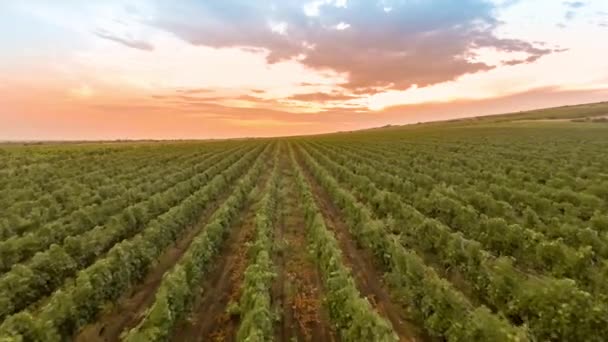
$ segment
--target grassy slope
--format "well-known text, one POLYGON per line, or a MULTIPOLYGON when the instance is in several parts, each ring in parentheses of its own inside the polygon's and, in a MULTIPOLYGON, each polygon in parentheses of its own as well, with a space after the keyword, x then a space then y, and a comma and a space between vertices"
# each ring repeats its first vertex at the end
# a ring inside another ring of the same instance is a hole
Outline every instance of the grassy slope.
POLYGON ((605 131, 608 127, 607 122, 592 122, 591 120, 598 117, 608 117, 608 101, 604 102, 540 109, 522 112, 501 114, 432 122, 414 124, 389 126, 354 131, 323 134, 318 136, 330 137, 347 136, 353 137, 368 136, 387 137, 393 135, 397 135, 407 132, 409 136, 419 134, 427 136, 434 133, 445 133, 445 130, 451 130, 455 128, 470 128, 485 129, 510 127, 515 128, 554 128, 558 127, 574 129, 593 129, 593 131, 605 131))

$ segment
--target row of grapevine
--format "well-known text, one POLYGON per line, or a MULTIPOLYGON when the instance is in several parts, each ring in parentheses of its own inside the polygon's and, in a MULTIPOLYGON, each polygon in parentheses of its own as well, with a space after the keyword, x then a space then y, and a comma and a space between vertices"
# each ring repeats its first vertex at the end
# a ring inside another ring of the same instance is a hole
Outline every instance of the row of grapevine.
MULTIPOLYGON (((444 171, 438 172, 426 167, 426 173, 405 171, 409 168, 406 162, 394 157, 383 158, 380 152, 372 154, 366 152, 362 149, 356 149, 351 155, 367 155, 368 160, 378 161, 369 167, 377 167, 381 164, 385 170, 391 170, 392 176, 395 180, 393 186, 400 186, 401 192, 415 198, 425 198, 429 194, 427 189, 442 190, 443 195, 471 204, 485 214, 491 216, 499 217, 511 223, 515 222, 543 234, 548 238, 563 240, 563 243, 578 249, 578 251, 564 251, 563 244, 559 243, 548 247, 549 257, 540 259, 541 254, 537 254, 537 258, 518 258, 518 262, 527 263, 531 260, 540 260, 540 264, 547 263, 552 264, 544 267, 552 268, 553 275, 559 275, 561 271, 568 276, 593 282, 593 287, 602 287, 602 281, 597 281, 586 275, 577 275, 577 268, 591 258, 594 263, 598 264, 597 268, 606 269, 606 261, 598 261, 599 258, 605 259, 608 255, 608 214, 597 211, 587 223, 576 224, 565 222, 561 222, 562 218, 552 214, 549 225, 543 221, 543 214, 538 214, 538 210, 545 212, 552 207, 552 202, 544 198, 536 199, 531 203, 542 204, 518 209, 521 214, 521 219, 515 218, 510 204, 503 201, 497 201, 493 198, 494 194, 498 193, 497 197, 512 203, 529 203, 535 195, 523 190, 516 190, 495 184, 480 184, 478 177, 474 174, 470 175, 474 182, 473 186, 467 187, 450 185, 449 188, 436 186, 437 180, 450 183, 454 178, 444 178, 444 171), (556 266, 556 258, 550 254, 562 255, 561 259, 579 260, 575 263, 571 262, 567 263, 569 270, 562 270, 560 265, 556 266), (395 170, 394 165, 400 165, 401 169, 395 170), (431 178, 427 173, 436 176, 431 178), (589 245, 594 253, 588 250, 589 245), (419 190, 416 194, 412 189, 419 190)), ((506 225, 502 219, 498 224, 494 219, 494 224, 506 225)), ((593 275, 595 272, 588 270, 584 273, 593 275)), ((468 174, 463 170, 460 177, 468 174)), ((446 170, 446 166, 438 169, 446 170)))
MULTIPOLYGON (((108 224, 99 226, 80 235, 67 237, 63 245, 53 245, 50 249, 35 255, 30 262, 17 265, 0 278, 0 300, 3 304, 0 313, 0 320, 7 315, 21 310, 45 295, 49 294, 62 284, 64 280, 92 262, 119 241, 134 235, 142 230, 148 222, 165 212, 205 184, 209 180, 243 156, 239 153, 226 157, 220 163, 209 164, 206 171, 195 176, 149 198, 145 201, 128 207, 116 216, 111 218, 108 224)), ((256 154, 254 150, 249 154, 256 154)))
MULTIPOLYGON (((99 177, 107 173, 117 175, 137 165, 141 167, 159 160, 159 156, 172 160, 177 160, 186 157, 214 151, 219 151, 236 143, 228 143, 220 145, 208 144, 204 146, 189 145, 153 144, 132 145, 127 144, 113 148, 109 148, 98 145, 65 148, 66 146, 59 145, 43 147, 12 148, 7 151, 6 157, 2 159, 2 179, 4 186, 0 188, 0 202, 2 206, 0 213, 4 214, 6 209, 23 202, 35 201, 64 188, 66 184, 81 185, 88 189, 88 181, 97 182, 103 180, 99 177)), ((63 198, 60 193, 60 199, 69 202, 72 198, 63 198)))
MULTIPOLYGON (((372 158, 383 157, 392 160, 396 164, 415 171, 429 178, 441 179, 464 186, 464 185, 487 191, 488 187, 493 187, 489 193, 515 207, 519 212, 523 212, 527 207, 534 209, 547 224, 582 223, 581 217, 587 219, 593 215, 601 205, 601 201, 596 196, 576 192, 571 189, 559 189, 546 185, 540 185, 525 178, 519 179, 515 174, 522 174, 535 168, 520 166, 523 170, 513 171, 514 166, 510 164, 504 167, 507 171, 503 174, 501 168, 495 169, 505 160, 495 160, 490 168, 478 160, 481 156, 467 157, 462 154, 452 156, 439 153, 442 159, 438 160, 424 160, 419 163, 411 156, 396 154, 394 145, 391 149, 373 148, 369 146, 362 148, 351 146, 353 151, 360 151, 367 154, 372 158), (472 180, 474 184, 469 184, 472 180)), ((416 150, 409 153, 416 153, 421 152, 416 150)))
MULTIPOLYGON (((474 186, 478 188, 493 185, 500 188, 500 192, 490 192, 495 196, 499 196, 500 199, 507 200, 521 211, 529 206, 537 212, 546 222, 554 225, 558 223, 580 223, 589 220, 602 206, 607 208, 608 201, 602 201, 595 193, 584 193, 568 187, 553 187, 552 181, 564 174, 559 172, 555 175, 545 175, 542 179, 535 182, 528 175, 536 169, 528 164, 522 165, 504 164, 505 160, 495 158, 491 168, 476 160, 481 157, 477 155, 473 159, 462 154, 441 160, 427 160, 419 164, 413 164, 411 160, 402 155, 395 154, 392 149, 372 149, 372 156, 384 156, 403 165, 407 159, 407 166, 418 169, 420 173, 435 178, 447 177, 463 181, 475 180, 474 186), (506 170, 503 174, 500 165, 506 170), (555 221, 555 217, 560 217, 559 221, 555 221)), ((595 181, 592 186, 597 187, 595 181)))
MULTIPOLYGON (((87 183, 72 179, 65 180, 62 187, 50 193, 40 189, 28 189, 34 197, 35 192, 43 195, 31 200, 27 199, 15 200, 12 206, 5 208, 2 216, 3 220, 0 224, 0 235, 2 240, 15 239, 28 232, 34 232, 45 224, 62 219, 81 207, 107 200, 125 191, 124 187, 140 180, 137 172, 146 172, 150 166, 158 168, 159 165, 150 165, 140 164, 136 161, 131 164, 132 170, 123 166, 130 165, 124 162, 105 169, 98 169, 97 173, 105 178, 109 183, 103 184, 94 177, 87 177, 87 183)), ((55 177, 59 180, 63 178, 62 169, 56 172, 62 174, 55 177)), ((151 157, 149 163, 154 164, 155 160, 151 157)), ((53 183, 56 180, 48 180, 53 183)))
POLYGON ((276 219, 277 204, 281 181, 278 173, 280 149, 277 149, 273 161, 273 169, 263 197, 260 202, 260 208, 255 217, 255 239, 250 249, 250 262, 245 271, 242 286, 242 294, 239 301, 240 323, 236 336, 236 341, 273 341, 273 332, 274 316, 271 305, 271 286, 275 275, 273 262, 271 257, 273 248, 273 230, 276 219))
MULTIPOLYGON (((97 161, 90 162, 92 169, 84 174, 80 173, 72 175, 64 170, 60 169, 55 169, 56 174, 54 179, 47 179, 47 183, 58 183, 52 190, 45 190, 36 188, 28 189, 32 194, 39 194, 34 199, 23 199, 14 201, 10 207, 4 208, 0 222, 0 240, 4 240, 30 232, 34 232, 44 225, 68 216, 80 208, 110 200, 126 192, 128 188, 134 187, 146 179, 146 175, 154 176, 156 170, 165 170, 165 173, 172 173, 178 167, 186 167, 212 152, 177 154, 139 156, 129 159, 113 161, 109 167, 97 161)), ((77 160, 86 164, 87 161, 77 160)))
MULTIPOLYGON (((508 175, 507 181, 512 180, 515 186, 527 181, 534 190, 547 184, 557 189, 569 189, 577 192, 595 194, 594 188, 607 179, 603 171, 608 165, 605 159, 597 158, 607 146, 601 131, 586 130, 582 136, 577 129, 557 129, 553 127, 546 130, 536 127, 530 130, 512 127, 492 128, 486 127, 482 129, 433 130, 437 133, 433 139, 428 139, 428 135, 402 139, 398 144, 402 151, 411 151, 418 154, 423 153, 432 160, 435 155, 443 159, 445 155, 452 161, 458 162, 472 156, 489 170, 496 174, 508 175), (491 160, 492 164, 484 164, 483 160, 491 160)), ((396 142, 393 138, 390 143, 394 148, 396 142)), ((385 144, 385 148, 390 146, 385 144)))
MULTIPOLYGON (((50 222, 37 230, 21 236, 14 236, 0 243, 0 254, 1 258, 0 265, 3 271, 11 267, 15 263, 26 260, 39 251, 49 247, 53 243, 59 243, 67 236, 78 234, 106 221, 108 217, 128 206, 149 197, 149 193, 155 188, 163 189, 191 177, 193 172, 175 168, 173 172, 167 174, 168 169, 157 166, 153 173, 146 175, 154 178, 143 177, 137 173, 133 173, 129 179, 123 183, 118 183, 119 188, 103 201, 84 206, 68 215, 50 222), (162 179, 161 175, 167 175, 166 179, 162 179)), ((206 166, 205 161, 195 157, 189 159, 187 164, 206 166)))
POLYGON ((290 158, 295 171, 296 183, 300 193, 302 205, 304 209, 306 218, 308 239, 315 259, 321 271, 325 286, 325 295, 331 318, 339 334, 343 341, 397 341, 398 338, 389 321, 379 315, 373 308, 367 299, 363 298, 357 287, 350 271, 342 262, 342 252, 333 234, 326 226, 322 215, 316 203, 309 185, 297 163, 292 149, 290 147, 290 158))
MULTIPOLYGON (((607 320, 605 304, 578 288, 572 280, 535 276, 528 276, 517 271, 510 260, 503 258, 496 259, 484 250, 478 242, 465 239, 461 234, 452 232, 449 228, 435 220, 429 219, 412 207, 400 201, 398 196, 390 192, 379 192, 372 181, 367 180, 364 199, 374 203, 375 208, 391 208, 387 210, 396 221, 392 228, 401 232, 400 238, 407 244, 423 252, 428 252, 437 256, 443 265, 457 269, 466 277, 475 293, 486 303, 499 310, 516 322, 525 322, 534 336, 542 340, 556 337, 571 340, 599 340, 605 332, 607 320), (587 307, 587 311, 580 308, 587 307)), ((332 161, 321 155, 315 155, 319 158, 323 158, 325 166, 331 168, 340 179, 356 187, 356 184, 348 181, 356 175, 343 167, 332 165, 332 161)))
MULTIPOLYGON (((54 201, 55 197, 61 201, 60 205, 64 204, 63 200, 67 201, 66 205, 70 207, 70 202, 79 196, 64 198, 62 189, 72 186, 77 187, 85 192, 92 190, 87 181, 99 181, 104 174, 117 175, 121 172, 127 172, 145 166, 147 159, 150 163, 159 160, 158 156, 130 153, 131 161, 126 158, 122 158, 124 154, 120 153, 112 153, 115 163, 105 168, 99 168, 99 161, 110 161, 110 156, 102 158, 81 153, 77 157, 51 162, 35 159, 26 161, 21 161, 17 158, 7 160, 5 165, 5 187, 0 190, 2 194, 6 194, 10 202, 3 195, 2 199, 6 205, 2 210, 3 215, 12 214, 24 217, 28 215, 28 204, 39 204, 41 200, 54 201), (13 160, 17 165, 11 165, 13 160)), ((179 155, 164 156, 174 158, 179 155)), ((32 150, 32 155, 37 155, 32 150)))
MULTIPOLYGON (((70 185, 74 180, 83 179, 100 172, 117 170, 129 167, 128 158, 123 158, 123 153, 115 151, 109 154, 90 153, 85 150, 73 151, 67 154, 65 151, 55 150, 45 155, 35 148, 24 151, 15 151, 7 152, 6 157, 2 159, 3 183, 0 193, 4 196, 0 196, 3 206, 2 210, 12 211, 19 203, 38 200, 37 193, 52 193, 64 187, 64 183, 59 182, 59 180, 67 180, 70 185), (106 170, 99 168, 99 162, 108 162, 113 159, 116 163, 112 165, 106 170)), ((136 163, 140 154, 132 154, 128 154, 136 163)))
POLYGON ((259 177, 264 170, 264 156, 259 158, 240 181, 236 188, 230 196, 212 216, 209 222, 200 233, 196 236, 186 252, 175 266, 165 274, 161 284, 157 291, 153 304, 147 310, 145 316, 139 325, 128 331, 124 339, 129 342, 158 341, 165 341, 172 333, 177 322, 184 318, 189 309, 191 302, 200 286, 201 281, 212 266, 212 261, 226 237, 231 224, 245 204, 251 191, 255 186, 259 177))
MULTIPOLYGON (((494 234, 488 237, 500 239, 499 243, 507 247, 518 246, 529 249, 539 245, 529 243, 541 240, 545 242, 540 251, 536 249, 531 251, 513 250, 513 254, 518 261, 541 270, 547 270, 556 276, 566 276, 580 280, 584 283, 593 282, 592 288, 602 287, 604 281, 597 278, 596 273, 605 274, 601 269, 606 269, 606 263, 597 261, 600 257, 605 258, 608 254, 608 236, 605 231, 608 227, 608 215, 596 213, 590 221, 590 227, 584 227, 566 224, 546 225, 541 222, 539 216, 532 208, 526 208, 523 213, 522 225, 531 229, 524 229, 518 225, 507 225, 503 218, 508 220, 504 212, 495 212, 494 216, 500 217, 500 220, 490 220, 492 225, 509 232, 509 235, 494 234), (560 241, 548 241, 548 239, 560 239, 560 241), (514 242, 505 239, 515 239, 520 241, 514 242), (577 247, 576 251, 568 246, 577 247), (533 230, 542 233, 537 235, 533 230)), ((479 188, 448 187, 416 183, 419 188, 425 188, 424 192, 411 195, 401 187, 401 191, 397 191, 416 202, 423 203, 423 207, 428 208, 428 211, 451 210, 434 204, 442 203, 451 207, 461 206, 460 214, 467 210, 470 218, 476 222, 484 218, 475 217, 470 208, 457 204, 454 200, 462 200, 466 203, 473 204, 475 208, 495 208, 504 203, 498 203, 479 188), (428 200, 433 194, 443 199, 439 202, 428 200)), ((402 180, 410 179, 415 180, 417 176, 415 173, 405 172, 385 163, 390 159, 384 159, 375 154, 365 159, 365 163, 372 167, 383 165, 402 180)), ((400 164, 393 157, 390 164, 400 164)), ((358 153, 348 153, 350 157, 358 153)), ((358 161, 362 157, 353 157, 358 161)), ((445 180, 438 176, 438 180, 445 180)), ((492 215, 485 210, 486 214, 492 215)))
POLYGON ((67 283, 48 298, 39 309, 31 311, 22 311, 6 319, 0 326, 0 340, 4 338, 21 339, 29 341, 60 341, 71 335, 78 329, 94 319, 107 302, 116 299, 129 288, 143 278, 149 268, 164 249, 176 240, 184 229, 198 221, 201 213, 232 183, 249 168, 254 160, 259 158, 259 152, 240 159, 209 181, 202 187, 183 201, 152 221, 139 233, 132 238, 118 243, 102 258, 97 259, 95 263, 78 273, 74 281, 67 283))
POLYGON ((386 268, 387 279, 411 312, 424 327, 430 335, 452 341, 528 341, 527 332, 511 325, 504 319, 493 314, 485 307, 475 307, 458 291, 448 282, 440 278, 434 270, 428 267, 420 257, 404 248, 399 241, 399 236, 395 236, 386 230, 382 221, 374 220, 372 212, 357 201, 354 195, 347 191, 304 150, 299 149, 305 163, 316 179, 342 211, 351 232, 360 244, 373 252, 386 268))
POLYGON ((358 157, 353 153, 337 153, 329 149, 323 149, 321 155, 330 156, 333 161, 337 160, 350 171, 355 173, 365 181, 370 180, 384 189, 397 194, 404 201, 410 204, 427 216, 435 218, 454 229, 462 232, 466 236, 481 242, 488 250, 496 252, 501 255, 513 256, 518 264, 559 277, 568 277, 579 281, 584 288, 596 292, 605 292, 605 276, 608 272, 608 264, 604 263, 603 268, 597 267, 594 263, 593 253, 590 246, 576 250, 559 241, 551 241, 541 233, 528 229, 516 224, 508 225, 502 218, 491 218, 481 215, 469 206, 465 206, 456 200, 445 195, 435 187, 423 193, 410 194, 400 186, 398 180, 407 175, 401 173, 399 178, 391 179, 394 175, 378 170, 379 164, 374 160, 368 160, 358 157), (492 234, 487 233, 492 230, 492 234))
MULTIPOLYGON (((573 204, 598 204, 601 199, 606 199, 606 189, 602 189, 602 182, 599 176, 604 168, 598 160, 585 159, 594 153, 588 153, 591 149, 589 145, 585 149, 587 153, 582 154, 563 148, 540 151, 536 153, 514 153, 511 146, 502 146, 499 152, 507 158, 497 158, 493 169, 501 168, 508 177, 504 178, 505 183, 516 188, 526 188, 535 193, 546 194, 558 201, 564 200, 573 204), (562 156, 558 155, 562 151, 567 152, 562 156)), ((486 151, 478 157, 492 157, 492 151, 486 151)), ((533 146, 526 145, 525 149, 529 149, 533 146)), ((485 175, 492 177, 489 173, 485 175)))
POLYGON ((194 168, 190 168, 179 170, 172 174, 163 174, 164 169, 160 169, 152 175, 152 181, 143 179, 133 188, 122 193, 100 205, 94 204, 80 209, 64 219, 45 226, 35 231, 20 237, 15 237, 0 243, 0 263, 3 271, 22 261, 26 260, 55 243, 61 243, 66 238, 84 233, 105 223, 111 224, 114 215, 118 215, 131 206, 136 206, 149 200, 151 195, 163 191, 169 191, 178 184, 187 185, 189 181, 197 172, 200 172, 234 152, 230 150, 222 152, 205 159, 197 161, 194 168))
MULTIPOLYGON (((418 165, 406 158, 401 158, 390 152, 384 151, 364 149, 357 149, 347 146, 340 146, 340 151, 348 151, 350 155, 356 155, 358 159, 365 157, 364 161, 371 166, 382 165, 384 169, 394 177, 400 180, 403 191, 414 192, 415 190, 421 192, 421 197, 440 184, 448 183, 458 200, 465 201, 463 194, 474 192, 474 195, 469 195, 467 203, 489 216, 499 216, 512 222, 521 223, 518 216, 524 211, 519 208, 515 210, 508 202, 493 199, 492 195, 477 190, 477 180, 474 173, 470 175, 458 169, 463 165, 455 165, 448 160, 446 164, 424 165, 418 165)), ((467 160, 458 159, 458 163, 466 165, 467 160)))

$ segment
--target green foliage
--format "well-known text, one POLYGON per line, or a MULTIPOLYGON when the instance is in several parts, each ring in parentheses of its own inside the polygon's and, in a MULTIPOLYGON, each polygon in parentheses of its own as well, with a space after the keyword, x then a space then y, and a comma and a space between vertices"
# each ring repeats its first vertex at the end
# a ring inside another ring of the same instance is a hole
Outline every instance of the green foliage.
POLYGON ((213 258, 217 253, 226 235, 227 229, 245 203, 258 178, 263 170, 262 156, 257 160, 244 177, 240 179, 236 188, 230 196, 224 203, 213 215, 206 227, 196 236, 186 252, 179 261, 165 276, 156 294, 154 302, 148 309, 144 318, 139 325, 129 331, 125 337, 124 341, 165 341, 170 336, 177 322, 185 317, 194 294, 194 290, 198 287, 202 278, 207 274, 213 258))
MULTIPOLYGON (((400 197, 391 186, 375 176, 382 172, 369 173, 361 171, 353 161, 359 159, 338 155, 327 150, 322 154, 311 148, 309 152, 344 183, 348 184, 373 206, 381 217, 390 214, 396 221, 403 245, 410 245, 423 252, 437 255, 445 267, 454 267, 469 281, 473 290, 483 302, 518 322, 525 322, 534 336, 541 339, 601 340, 599 336, 607 334, 606 328, 608 308, 605 300, 606 290, 604 274, 599 265, 594 265, 593 246, 585 246, 575 250, 559 240, 550 240, 541 233, 513 224, 509 225, 503 220, 476 214, 472 207, 463 205, 442 193, 442 186, 434 186, 426 196, 409 196, 404 192, 400 197), (549 277, 528 277, 518 271, 512 263, 505 264, 484 250, 484 248, 515 257, 515 261, 526 267, 532 267, 558 277, 571 277, 581 282, 586 290, 601 293, 599 301, 588 292, 580 289, 575 283, 568 287, 560 287, 561 279, 549 277), (557 287, 570 294, 552 298, 545 298, 542 289, 547 287, 552 288, 557 287), (469 240, 461 234, 452 233, 450 227, 478 240, 469 240), (592 311, 579 310, 583 306, 594 307, 592 311), (576 326, 578 329, 564 329, 563 325, 576 326), (342 166, 332 160, 328 156, 349 166, 342 166), (383 190, 375 188, 374 184, 382 185, 383 190), (425 215, 438 219, 430 221, 425 215), (503 284, 511 284, 506 289, 503 284), (417 207, 409 206, 408 201, 417 207), (365 187, 356 186, 365 183, 365 187)), ((585 237, 579 228, 578 237, 593 241, 598 236, 591 231, 585 237)), ((333 192, 341 193, 336 182, 333 192)), ((324 177, 330 177, 325 170, 324 177)))
MULTIPOLYGON (((9 303, 4 311, 0 311, 0 319, 11 313, 18 311, 45 295, 50 293, 60 286, 65 279, 75 274, 78 269, 88 266, 118 242, 139 233, 149 223, 156 217, 177 208, 180 202, 198 190, 202 186, 203 182, 221 173, 222 169, 240 159, 243 155, 237 152, 219 162, 216 158, 211 158, 205 162, 206 168, 203 172, 181 181, 162 192, 157 193, 147 200, 128 206, 121 212, 109 218, 107 223, 86 231, 81 234, 68 236, 61 246, 53 245, 48 249, 41 253, 36 254, 29 262, 15 265, 13 269, 0 278, 0 297, 8 298, 9 303)), ((184 212, 183 218, 192 219, 192 212, 188 213, 184 212)), ((77 215, 87 216, 81 211, 76 211, 77 215)), ((218 182, 222 182, 223 178, 218 178, 218 182)), ((56 235, 64 234, 54 231, 56 235)), ((44 234, 39 239, 45 239, 44 234)))
MULTIPOLYGON (((393 295, 432 339, 455 341, 604 341, 608 328, 608 128, 585 119, 580 122, 508 123, 515 118, 531 118, 529 112, 510 117, 501 117, 294 139, 297 153, 276 150, 271 181, 262 193, 250 189, 263 168, 261 158, 270 159, 266 141, 140 143, 118 144, 54 144, 0 148, 0 341, 60 341, 69 339, 81 327, 95 320, 101 311, 144 278, 155 261, 222 194, 233 191, 178 264, 167 273, 141 325, 124 335, 129 341, 155 341, 169 338, 177 322, 185 317, 197 289, 224 240, 229 226, 245 201, 263 195, 255 220, 256 236, 250 246, 241 297, 233 306, 240 319, 238 341, 271 341, 277 315, 272 311, 270 287, 275 276, 271 255, 281 248, 272 237, 279 181, 276 168, 281 153, 292 158, 306 220, 309 249, 322 274, 327 307, 342 341, 395 340, 393 329, 360 294, 333 235, 327 228, 299 164, 317 181, 338 208, 353 238, 376 258, 393 295)), ((606 104, 541 111, 535 117, 584 117, 605 114, 606 104)))
MULTIPOLYGON (((468 338, 478 337, 481 342, 485 336, 492 336, 494 341, 523 341, 528 340, 527 332, 511 325, 502 317, 492 314, 483 315, 484 319, 492 324, 479 325, 475 322, 481 314, 477 311, 488 312, 483 306, 476 310, 461 293, 454 289, 451 284, 442 279, 415 254, 405 249, 401 244, 398 236, 387 234, 386 228, 381 222, 373 220, 373 214, 364 206, 358 203, 354 195, 342 188, 334 178, 316 162, 306 150, 300 150, 306 163, 315 177, 340 207, 354 236, 362 245, 371 250, 387 267, 387 279, 402 299, 417 317, 430 335, 445 338, 451 341, 472 341, 468 338)), ((415 210, 399 212, 398 219, 409 218, 408 226, 420 228, 416 239, 423 241, 446 241, 435 231, 429 231, 430 226, 424 229, 424 224, 433 224, 415 210)), ((377 202, 375 208, 382 210, 386 206, 396 208, 402 207, 396 203, 385 202, 387 198, 386 194, 373 196, 377 202)), ((474 249, 466 248, 472 255, 476 254, 474 249)), ((426 248, 433 248, 433 244, 428 244, 426 248)), ((399 222, 400 226, 406 222, 399 222)), ((458 250, 463 247, 457 245, 458 250)), ((368 187, 368 191, 374 190, 368 187)))
MULTIPOLYGON (((183 272, 178 272, 193 277, 201 274, 193 268, 204 266, 199 261, 208 259, 215 252, 215 248, 209 248, 210 243, 216 244, 221 238, 225 227, 221 223, 233 218, 240 202, 245 196, 243 188, 249 185, 254 174, 260 172, 262 144, 240 158, 228 158, 227 165, 220 163, 213 166, 217 171, 217 175, 182 201, 154 219, 136 235, 113 246, 105 257, 99 259, 90 266, 78 273, 74 283, 69 283, 49 297, 44 306, 39 309, 33 317, 33 326, 38 327, 55 338, 50 338, 42 341, 60 340, 64 337, 70 336, 80 327, 94 319, 99 311, 107 301, 115 299, 135 282, 144 276, 148 268, 164 249, 175 240, 181 231, 198 220, 198 215, 206 208, 210 199, 225 191, 226 185, 240 177, 244 171, 248 170, 247 182, 240 181, 234 195, 230 197, 222 208, 215 213, 213 221, 203 235, 190 245, 196 248, 196 253, 190 257, 193 261, 195 256, 199 262, 183 263, 183 272), (257 159, 256 166, 250 166, 257 159)), ((30 334, 29 330, 15 330, 13 322, 21 317, 21 313, 7 318, 0 327, 0 337, 30 334)), ((181 278, 171 278, 171 286, 176 287, 183 283, 181 278)), ((182 307, 175 303, 168 302, 175 311, 182 307)), ((184 298, 178 296, 173 299, 184 298)))
POLYGON ((290 150, 292 163, 296 171, 297 185, 300 191, 302 203, 306 217, 309 241, 315 259, 318 264, 324 279, 326 298, 331 318, 343 341, 398 341, 397 336, 393 330, 390 322, 379 316, 368 301, 361 296, 352 277, 350 270, 343 265, 341 251, 335 237, 327 228, 316 204, 309 186, 296 162, 292 151, 290 150))
POLYGON ((253 244, 250 248, 250 265, 246 268, 242 288, 242 293, 239 304, 241 320, 236 336, 237 341, 273 341, 273 328, 274 322, 271 304, 271 288, 274 277, 273 264, 270 256, 274 247, 272 237, 280 183, 278 172, 279 162, 279 148, 273 158, 273 169, 263 197, 260 202, 260 207, 255 218, 255 224, 256 236, 253 244))

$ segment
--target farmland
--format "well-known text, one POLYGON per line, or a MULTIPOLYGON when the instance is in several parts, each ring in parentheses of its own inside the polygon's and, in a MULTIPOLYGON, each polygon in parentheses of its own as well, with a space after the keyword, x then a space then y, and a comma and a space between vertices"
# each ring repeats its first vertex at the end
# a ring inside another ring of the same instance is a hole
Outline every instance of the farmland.
POLYGON ((0 341, 415 341, 604 341, 608 335, 608 123, 593 118, 608 114, 608 104, 598 104, 464 120, 303 137, 214 141, 8 144, 0 145, 0 341))

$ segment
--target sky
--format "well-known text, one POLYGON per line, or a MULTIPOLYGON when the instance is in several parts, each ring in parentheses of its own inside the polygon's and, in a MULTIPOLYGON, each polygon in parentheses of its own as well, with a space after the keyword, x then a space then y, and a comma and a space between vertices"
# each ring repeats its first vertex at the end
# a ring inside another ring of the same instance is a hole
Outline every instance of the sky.
POLYGON ((280 136, 353 130, 392 124, 404 124, 608 100, 608 0, 304 0, 212 0, 4 0, 0 2, 0 140, 55 140, 228 138, 250 136, 280 136))

